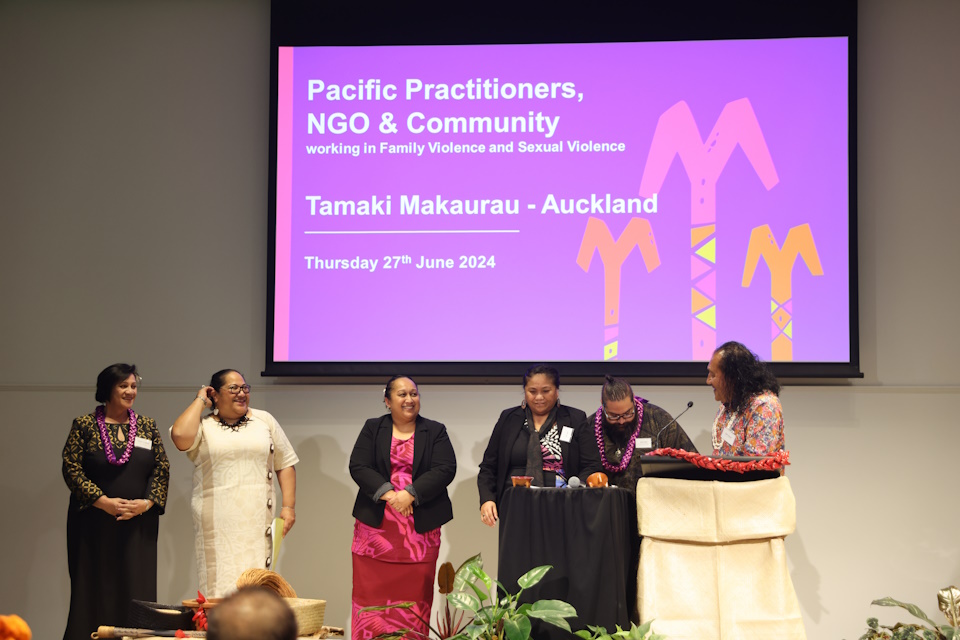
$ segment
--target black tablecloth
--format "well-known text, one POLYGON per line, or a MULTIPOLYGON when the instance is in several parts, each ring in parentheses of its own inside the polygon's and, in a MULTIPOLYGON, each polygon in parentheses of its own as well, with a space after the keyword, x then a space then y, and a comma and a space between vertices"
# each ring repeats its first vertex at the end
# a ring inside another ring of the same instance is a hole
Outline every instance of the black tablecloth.
MULTIPOLYGON (((499 509, 500 525, 498 580, 514 594, 518 590, 517 579, 532 568, 547 564, 554 566, 539 584, 524 592, 522 601, 531 602, 542 599, 560 599, 576 607, 578 617, 569 621, 573 630, 585 628, 587 624, 604 626, 612 633, 617 625, 627 629, 636 604, 636 575, 639 544, 634 493, 618 488, 593 489, 519 488, 510 487, 505 493, 499 509)), ((570 638, 574 636, 545 623, 537 637, 570 638)))

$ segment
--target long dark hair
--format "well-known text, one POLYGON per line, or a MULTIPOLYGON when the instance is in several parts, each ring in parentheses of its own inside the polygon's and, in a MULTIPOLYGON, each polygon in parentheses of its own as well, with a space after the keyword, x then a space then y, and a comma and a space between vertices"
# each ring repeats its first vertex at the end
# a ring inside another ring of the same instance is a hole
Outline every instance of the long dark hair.
POLYGON ((763 392, 770 392, 778 396, 782 386, 761 360, 743 344, 733 341, 729 341, 717 348, 714 353, 720 355, 718 366, 730 391, 731 397, 728 407, 735 412, 743 410, 749 398, 763 392))
POLYGON ((106 403, 111 397, 114 387, 122 381, 127 379, 130 375, 134 375, 139 383, 139 375, 135 364, 116 363, 107 367, 98 374, 95 396, 96 403, 106 403))

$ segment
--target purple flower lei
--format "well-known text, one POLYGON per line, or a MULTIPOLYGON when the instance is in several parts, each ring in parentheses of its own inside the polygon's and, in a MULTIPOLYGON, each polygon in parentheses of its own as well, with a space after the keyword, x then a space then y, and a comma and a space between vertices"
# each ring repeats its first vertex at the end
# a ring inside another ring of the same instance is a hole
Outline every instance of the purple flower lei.
POLYGON ((105 419, 105 410, 102 404, 95 409, 95 416, 106 457, 109 463, 118 466, 125 464, 130 458, 137 432, 136 421, 137 423, 137 415, 132 409, 128 409, 130 430, 128 432, 127 442, 122 457, 118 460, 114 452, 109 434, 108 435, 105 419))
POLYGON ((635 396, 635 401, 637 409, 637 428, 628 440, 625 451, 619 464, 615 465, 610 464, 606 457, 602 433, 602 407, 598 408, 595 418, 595 434, 603 467, 609 472, 618 473, 626 469, 632 457, 635 448, 636 440, 641 428, 643 412, 643 399, 639 397, 635 396))

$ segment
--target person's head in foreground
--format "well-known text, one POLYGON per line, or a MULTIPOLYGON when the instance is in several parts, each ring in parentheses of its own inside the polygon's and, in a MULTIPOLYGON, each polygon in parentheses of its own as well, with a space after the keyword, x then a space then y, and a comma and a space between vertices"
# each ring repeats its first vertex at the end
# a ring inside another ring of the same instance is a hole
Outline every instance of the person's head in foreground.
POLYGON ((297 636, 297 624, 293 611, 284 600, 272 591, 258 586, 243 587, 209 611, 209 617, 207 635, 208 640, 295 640, 297 636))

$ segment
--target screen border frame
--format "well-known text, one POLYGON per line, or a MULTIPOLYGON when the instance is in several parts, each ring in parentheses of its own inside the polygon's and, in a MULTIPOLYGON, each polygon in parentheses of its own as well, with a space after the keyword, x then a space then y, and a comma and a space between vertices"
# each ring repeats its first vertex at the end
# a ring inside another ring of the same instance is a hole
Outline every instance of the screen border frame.
MULTIPOLYGON (((335 378, 378 377, 401 371, 423 377, 452 377, 481 381, 517 375, 532 363, 517 361, 361 361, 356 362, 274 361, 274 320, 275 316, 278 72, 279 47, 293 46, 358 46, 586 43, 820 37, 846 37, 848 41, 848 180, 849 362, 769 362, 769 366, 776 376, 801 379, 864 377, 860 368, 857 176, 857 0, 816 0, 789 6, 759 1, 726 3, 704 0, 679 0, 673 3, 591 6, 570 2, 535 3, 518 7, 499 0, 484 5, 482 15, 468 21, 449 16, 449 5, 342 4, 271 0, 268 202, 268 246, 265 377, 335 378), (512 20, 497 19, 501 11, 510 11, 512 20)), ((704 376, 706 361, 663 361, 552 361, 569 378, 611 375, 679 381, 704 376)))

